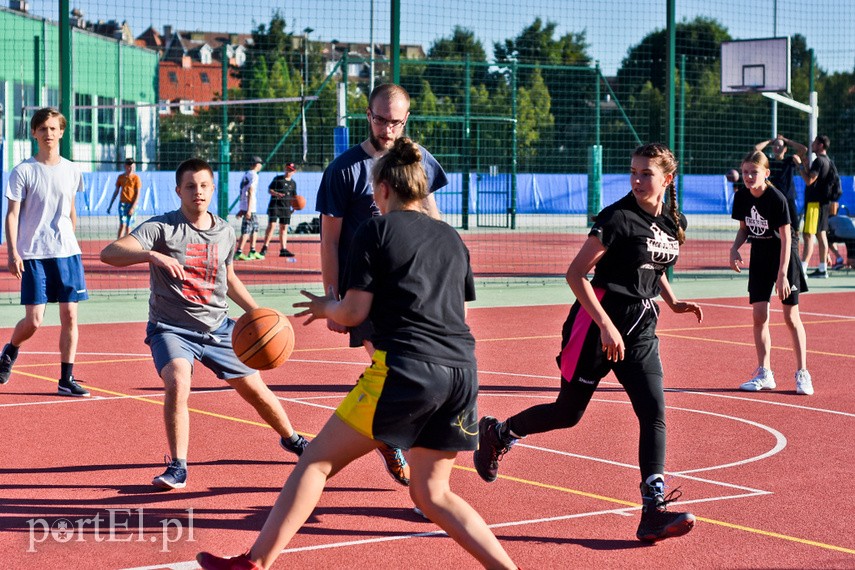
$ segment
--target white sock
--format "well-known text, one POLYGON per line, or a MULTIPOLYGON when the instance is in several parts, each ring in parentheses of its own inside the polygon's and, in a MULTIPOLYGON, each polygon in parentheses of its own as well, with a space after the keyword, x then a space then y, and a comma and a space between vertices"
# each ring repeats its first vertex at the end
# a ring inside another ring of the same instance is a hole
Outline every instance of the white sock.
POLYGON ((801 261, 802 267, 805 272, 807 271, 809 266, 807 261, 801 261))
POLYGON ((827 264, 824 262, 818 264, 818 270, 821 272, 826 272, 827 268, 827 264))

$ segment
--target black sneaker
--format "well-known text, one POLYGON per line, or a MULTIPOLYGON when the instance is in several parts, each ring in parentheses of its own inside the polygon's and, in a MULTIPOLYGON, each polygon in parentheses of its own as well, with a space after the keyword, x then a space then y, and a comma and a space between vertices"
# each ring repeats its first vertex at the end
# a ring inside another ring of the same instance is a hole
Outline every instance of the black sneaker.
POLYGON ((477 450, 473 452, 473 459, 476 470, 483 480, 490 482, 497 480, 498 470, 498 463, 516 442, 516 438, 507 441, 498 434, 498 419, 486 415, 479 422, 479 445, 477 450))
POLYGON ((86 397, 90 396, 89 392, 78 384, 74 377, 71 377, 68 381, 59 379, 58 390, 58 394, 63 396, 86 397))
POLYGON ((298 436, 298 440, 295 442, 290 441, 290 440, 283 437, 280 438, 280 446, 287 451, 296 454, 298 457, 301 456, 305 448, 309 445, 309 441, 302 436, 298 436))
POLYGON ((285 249, 281 249, 280 252, 279 256, 282 257, 295 257, 295 254, 286 248, 285 249))
POLYGON ((12 358, 6 354, 9 344, 6 344, 0 357, 0 385, 5 384, 9 381, 12 368, 15 362, 16 358, 12 358))
POLYGON ((818 269, 816 269, 808 274, 808 277, 813 278, 820 278, 824 279, 828 278, 828 274, 827 271, 822 271, 818 269))
POLYGON ((664 497, 664 482, 657 480, 651 485, 641 484, 643 499, 643 505, 641 519, 636 535, 638 539, 644 542, 654 542, 668 538, 682 536, 691 531, 696 520, 693 514, 685 512, 667 512, 667 505, 677 500, 682 494, 677 488, 664 497))
POLYGON ((153 485, 164 489, 178 489, 186 487, 187 469, 181 466, 181 463, 177 460, 172 460, 168 455, 164 457, 167 467, 164 473, 154 478, 152 482, 153 485))
POLYGON ((410 480, 410 467, 400 448, 392 447, 382 442, 376 450, 381 456, 384 462, 386 468, 391 477, 399 484, 405 486, 409 486, 410 480))
POLYGON ((268 246, 263 246, 260 251, 260 255, 265 256, 266 256, 268 250, 268 246))

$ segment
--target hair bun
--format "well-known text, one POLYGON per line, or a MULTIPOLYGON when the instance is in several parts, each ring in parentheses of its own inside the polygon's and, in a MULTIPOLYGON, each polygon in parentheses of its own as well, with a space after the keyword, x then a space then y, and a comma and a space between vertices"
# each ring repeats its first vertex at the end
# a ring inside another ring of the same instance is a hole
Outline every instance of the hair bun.
POLYGON ((389 151, 395 164, 400 165, 407 165, 416 163, 422 161, 422 154, 417 144, 407 137, 401 137, 395 141, 393 148, 389 151))

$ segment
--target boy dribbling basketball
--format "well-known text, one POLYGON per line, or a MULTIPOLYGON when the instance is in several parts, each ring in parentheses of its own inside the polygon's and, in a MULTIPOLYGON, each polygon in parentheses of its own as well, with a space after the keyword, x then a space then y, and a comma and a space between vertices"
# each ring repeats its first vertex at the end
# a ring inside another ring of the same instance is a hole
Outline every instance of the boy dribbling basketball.
POLYGON ((208 207, 214 192, 213 172, 208 162, 194 157, 181 163, 176 173, 176 191, 182 204, 179 209, 150 219, 136 228, 128 235, 107 246, 101 253, 101 261, 119 267, 148 262, 150 269, 151 294, 146 343, 150 346, 155 366, 166 388, 164 416, 171 457, 164 473, 154 478, 153 485, 167 489, 183 488, 186 484, 189 435, 189 412, 188 405, 194 361, 198 360, 237 391, 281 437, 280 444, 287 450, 300 456, 308 441, 295 432, 280 402, 262 380, 259 373, 240 362, 232 348, 231 334, 235 323, 227 315, 227 297, 246 311, 259 306, 234 272, 232 255, 236 240, 234 231, 227 222, 209 212, 208 207))

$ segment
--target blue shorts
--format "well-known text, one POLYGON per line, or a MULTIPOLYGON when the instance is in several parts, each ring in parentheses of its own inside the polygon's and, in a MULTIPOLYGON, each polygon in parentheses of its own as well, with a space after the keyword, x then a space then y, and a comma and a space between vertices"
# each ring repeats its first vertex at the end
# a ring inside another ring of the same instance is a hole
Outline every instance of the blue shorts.
POLYGON ((83 268, 80 254, 72 257, 23 260, 24 270, 21 281, 21 305, 42 305, 50 302, 69 303, 74 303, 88 299, 83 268))
POLYGON ((235 322, 227 317, 217 330, 205 333, 167 324, 148 322, 145 343, 150 346, 155 367, 159 375, 164 367, 171 361, 177 359, 185 359, 193 366, 196 359, 222 379, 230 379, 246 377, 257 372, 242 363, 234 353, 231 337, 235 322))
POLYGON ((129 212, 133 205, 129 203, 119 202, 118 213, 120 221, 120 224, 130 227, 134 224, 136 212, 129 214, 129 212))

